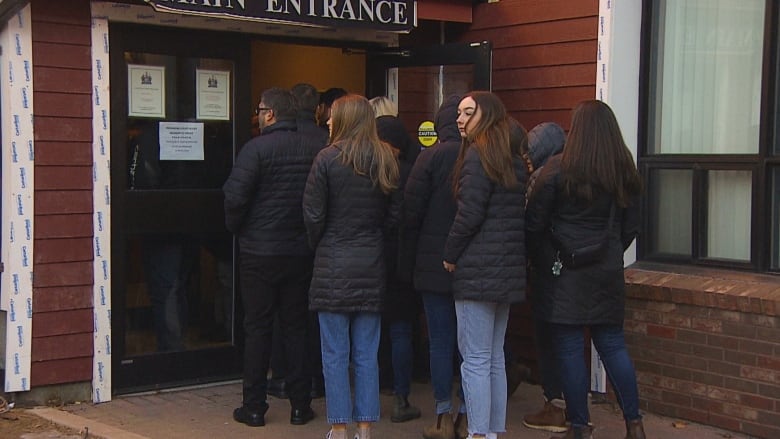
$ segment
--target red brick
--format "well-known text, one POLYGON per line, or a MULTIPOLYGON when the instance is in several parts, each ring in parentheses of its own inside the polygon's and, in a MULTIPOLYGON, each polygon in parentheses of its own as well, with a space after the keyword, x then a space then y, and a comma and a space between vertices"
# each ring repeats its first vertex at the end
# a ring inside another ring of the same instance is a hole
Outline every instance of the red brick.
POLYGON ((677 412, 677 417, 699 423, 703 424, 707 424, 709 419, 709 414, 705 411, 697 410, 694 408, 689 408, 681 407, 676 410, 677 412))
POLYGON ((673 366, 662 366, 663 375, 668 377, 673 378, 685 380, 690 380, 692 375, 692 371, 690 370, 673 366))
POLYGON ((633 333, 646 334, 647 332, 647 324, 645 323, 638 322, 631 320, 626 320, 624 323, 624 331, 629 333, 633 333))
POLYGON ((709 317, 709 308, 707 308, 695 305, 687 305, 678 305, 675 315, 676 314, 692 317, 698 317, 705 318, 709 317))
POLYGON ((701 332, 682 329, 679 329, 676 331, 677 335, 677 340, 682 342, 698 344, 708 344, 708 335, 701 332))
POLYGON ((651 386, 639 385, 639 395, 643 398, 659 401, 662 399, 662 390, 656 387, 651 386))
POLYGON ((669 404, 658 401, 648 401, 648 411, 661 415, 666 416, 672 417, 676 417, 676 413, 677 407, 669 404))
POLYGON ((713 346, 725 349, 738 350, 740 341, 739 339, 732 337, 728 337, 711 334, 707 336, 707 345, 713 346))
POLYGON ((643 322, 658 323, 662 322, 661 314, 659 312, 651 311, 643 309, 633 310, 630 313, 630 318, 637 321, 643 322))
POLYGON ((677 406, 684 407, 691 407, 691 398, 690 396, 679 393, 667 391, 662 391, 662 401, 668 403, 673 404, 677 406))
POLYGON ((764 368, 776 370, 780 371, 780 358, 776 357, 772 357, 758 356, 756 365, 759 367, 764 368))
POLYGON ((753 395, 742 394, 740 397, 740 401, 743 405, 761 410, 765 410, 770 411, 774 410, 775 400, 758 396, 753 395))
POLYGON ((664 314, 661 323, 669 326, 681 328, 691 328, 691 317, 682 316, 675 314, 664 314))
POLYGON ((678 366, 693 369, 706 370, 708 365, 708 359, 693 356, 681 355, 674 355, 674 364, 678 366))
POLYGON ((744 378, 767 382, 772 383, 780 383, 780 375, 778 375, 778 371, 774 371, 770 370, 747 366, 741 366, 741 376, 744 378))
POLYGON ((707 397, 713 400, 723 401, 727 402, 736 403, 740 403, 740 394, 734 391, 712 386, 709 386, 707 393, 707 397))
POLYGON ((753 353, 761 355, 772 356, 776 346, 780 346, 780 344, 772 343, 750 340, 739 340, 739 350, 743 352, 753 353))
POLYGON ((698 318, 692 318, 692 328, 694 329, 712 333, 719 333, 723 332, 723 322, 718 320, 698 318))
POLYGON ((676 389, 691 395, 706 396, 709 389, 707 385, 688 381, 681 381, 676 384, 676 389))
POLYGON ((728 362, 744 365, 757 366, 757 357, 755 354, 747 353, 732 351, 729 350, 725 352, 724 360, 728 362))
POLYGON ((752 339, 756 338, 756 327, 751 325, 747 325, 742 323, 724 322, 722 324, 722 331, 724 335, 729 335, 737 337, 752 339))
POLYGON ((729 377, 724 377, 724 387, 731 390, 739 391, 739 392, 755 394, 758 393, 758 384, 752 381, 729 377))
POLYGON ((691 348, 691 353, 700 357, 716 360, 723 360, 724 356, 724 350, 720 348, 712 347, 708 346, 692 345, 691 348))
POLYGON ((737 311, 732 311, 720 309, 709 309, 708 312, 710 318, 727 322, 735 322, 733 323, 741 322, 742 316, 743 314, 737 311))
POLYGON ((740 375, 741 366, 739 364, 735 364, 713 360, 708 360, 708 371, 717 374, 726 376, 739 377, 740 375))
POLYGON ((723 411, 725 415, 730 415, 742 419, 750 420, 754 421, 758 419, 758 412, 757 410, 739 405, 729 404, 724 404, 723 411))
POLYGON ((723 401, 714 400, 709 398, 695 397, 695 395, 692 399, 692 407, 697 409, 704 410, 709 412, 722 413, 723 411, 723 401))
POLYGON ((691 380, 695 382, 705 384, 717 386, 722 387, 724 382, 724 378, 722 375, 704 372, 696 371, 691 371, 691 380))
POLYGON ((763 315, 742 313, 741 316, 741 322, 747 324, 767 328, 780 328, 780 317, 763 315))
POLYGON ((769 341, 780 340, 780 329, 769 328, 761 327, 756 327, 756 339, 760 341, 769 341))
POLYGON ((675 340, 670 340, 663 339, 661 342, 661 348, 665 351, 678 353, 691 355, 693 352, 693 348, 697 347, 697 345, 687 343, 683 343, 675 340))
POLYGON ((676 329, 670 327, 662 326, 651 324, 647 324, 647 332, 648 336, 667 338, 671 339, 675 338, 676 334, 676 329))

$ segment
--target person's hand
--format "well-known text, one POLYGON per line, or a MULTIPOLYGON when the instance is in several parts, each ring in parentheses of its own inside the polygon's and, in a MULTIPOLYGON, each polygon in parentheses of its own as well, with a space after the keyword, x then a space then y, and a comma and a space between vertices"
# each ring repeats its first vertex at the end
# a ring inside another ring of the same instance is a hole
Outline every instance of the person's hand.
POLYGON ((445 270, 451 273, 455 271, 456 265, 448 262, 447 261, 443 261, 443 266, 445 270))

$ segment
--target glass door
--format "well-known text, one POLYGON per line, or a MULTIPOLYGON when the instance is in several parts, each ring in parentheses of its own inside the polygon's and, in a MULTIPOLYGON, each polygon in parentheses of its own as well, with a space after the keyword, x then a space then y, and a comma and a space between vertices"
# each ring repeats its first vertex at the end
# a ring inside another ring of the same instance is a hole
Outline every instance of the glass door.
MULTIPOLYGON (((453 43, 427 47, 407 49, 392 49, 381 52, 369 52, 367 59, 368 72, 367 91, 369 97, 385 95, 395 89, 400 118, 410 132, 413 138, 426 138, 427 127, 425 123, 432 125, 433 118, 444 99, 451 94, 462 94, 474 90, 491 90, 491 72, 492 52, 490 42, 478 43, 453 43)), ((423 147, 432 145, 422 140, 423 147)))
POLYGON ((111 123, 112 277, 113 389, 117 393, 212 381, 239 376, 241 370, 235 297, 234 243, 224 224, 222 185, 230 172, 237 147, 248 139, 250 110, 248 65, 249 51, 247 42, 229 34, 115 24, 110 28, 111 87, 112 115, 111 123))

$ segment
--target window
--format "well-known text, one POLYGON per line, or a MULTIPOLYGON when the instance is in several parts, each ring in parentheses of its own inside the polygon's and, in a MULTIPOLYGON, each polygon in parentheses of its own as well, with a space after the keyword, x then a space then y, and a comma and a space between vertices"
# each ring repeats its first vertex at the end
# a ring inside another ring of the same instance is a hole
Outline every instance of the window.
POLYGON ((778 0, 645 0, 650 12, 644 63, 647 81, 643 95, 646 118, 644 145, 639 161, 646 183, 646 223, 640 247, 640 258, 763 270, 780 269, 780 147, 776 132, 780 131, 780 118, 773 116, 778 105, 777 98, 765 99, 778 89, 777 43, 768 36, 777 36, 778 0), (764 239, 766 230, 772 239, 764 239))

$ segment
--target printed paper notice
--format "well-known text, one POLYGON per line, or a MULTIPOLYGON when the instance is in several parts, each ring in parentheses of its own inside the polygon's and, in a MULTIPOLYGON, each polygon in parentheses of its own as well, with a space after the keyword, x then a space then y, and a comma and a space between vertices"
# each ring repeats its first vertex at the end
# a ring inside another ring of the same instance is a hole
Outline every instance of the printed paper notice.
POLYGON ((197 111, 196 118, 210 120, 229 120, 230 71, 224 71, 196 69, 197 93, 197 111))
POLYGON ((160 160, 204 160, 204 124, 195 122, 160 122, 159 127, 160 149, 160 160))
POLYGON ((165 118, 165 66, 131 65, 128 68, 128 116, 140 117, 165 118))

